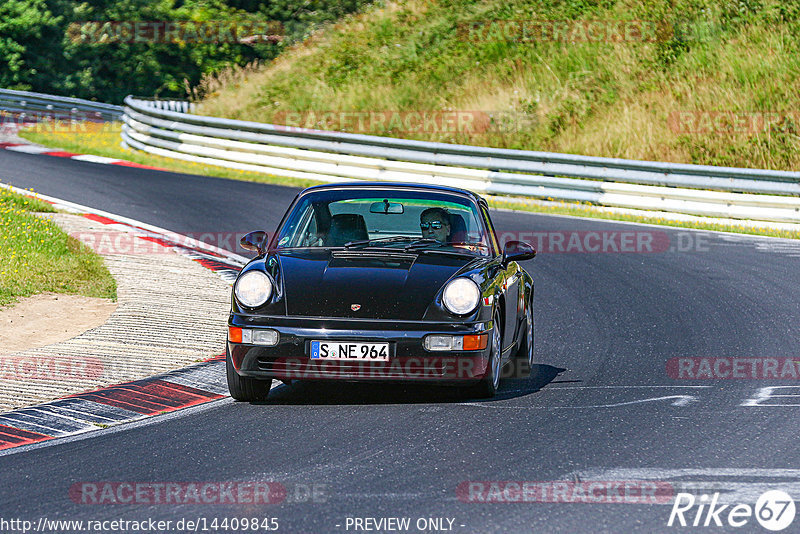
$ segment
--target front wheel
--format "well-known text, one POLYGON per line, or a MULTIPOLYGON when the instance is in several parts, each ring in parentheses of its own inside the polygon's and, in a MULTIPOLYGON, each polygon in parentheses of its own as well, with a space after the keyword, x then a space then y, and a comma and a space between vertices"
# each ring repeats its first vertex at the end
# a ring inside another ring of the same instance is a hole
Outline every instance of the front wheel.
POLYGON ((502 366, 501 339, 501 333, 499 315, 495 313, 491 342, 491 347, 486 376, 476 385, 471 387, 466 390, 468 396, 476 398, 490 398, 494 397, 499 387, 502 366))
POLYGON ((231 396, 234 400, 249 402, 266 400, 272 385, 272 379, 265 380, 248 377, 240 377, 233 366, 229 350, 226 349, 226 375, 228 387, 231 396))

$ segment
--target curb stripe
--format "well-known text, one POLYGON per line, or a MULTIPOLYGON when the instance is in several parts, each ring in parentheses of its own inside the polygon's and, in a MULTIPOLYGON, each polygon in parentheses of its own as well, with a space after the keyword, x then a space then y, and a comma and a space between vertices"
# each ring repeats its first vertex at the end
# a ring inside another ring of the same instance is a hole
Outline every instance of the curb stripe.
POLYGON ((60 435, 56 430, 44 424, 39 424, 40 422, 36 418, 24 413, 20 410, 6 414, 0 418, 0 425, 11 426, 19 429, 51 436, 60 435))
POLYGON ((162 413, 167 413, 217 400, 228 396, 224 367, 223 356, 216 356, 210 360, 154 377, 82 393, 40 405, 0 414, 0 451, 56 438, 85 433, 105 427, 139 420, 162 413))
MULTIPOLYGON (((118 416, 115 418, 104 417, 91 412, 77 411, 62 406, 52 405, 47 405, 37 406, 35 410, 52 416, 59 417, 88 424, 100 423, 101 424, 108 424, 136 416, 136 413, 123 410, 130 415, 124 416, 118 416)), ((91 403, 94 411, 98 411, 95 403, 91 403)))
POLYGON ((87 213, 82 216, 93 221, 108 225, 109 224, 121 224, 112 219, 99 215, 87 213))
POLYGON ((99 403, 124 408, 141 414, 150 415, 163 412, 167 412, 207 402, 221 397, 222 396, 183 385, 170 383, 157 379, 145 383, 141 381, 122 386, 113 387, 87 394, 80 394, 81 398, 87 398, 99 403))
POLYGON ((110 162, 110 164, 128 167, 146 169, 151 170, 155 170, 165 172, 176 172, 168 169, 151 166, 141 164, 124 160, 118 160, 114 162, 110 162))
POLYGON ((121 225, 127 225, 133 229, 160 236, 177 236, 182 239, 194 249, 199 250, 201 254, 214 256, 231 262, 231 266, 238 268, 247 264, 251 259, 229 251, 165 229, 139 221, 82 205, 40 194, 35 194, 31 191, 0 183, 0 187, 13 191, 17 193, 48 202, 59 208, 71 213, 84 214, 93 214, 107 217, 121 225))
POLYGON ((83 397, 99 403, 124 408, 145 415, 152 415, 179 407, 181 403, 171 402, 140 391, 135 387, 116 387, 83 396, 83 397))
MULTIPOLYGON (((162 413, 167 413, 228 397, 228 389, 225 376, 224 355, 216 355, 200 363, 149 378, 87 391, 38 405, 0 414, 0 451, 65 436, 84 433, 113 425, 139 420, 162 413)), ((28 191, 4 186, 13 191, 49 202, 59 208, 78 213, 100 224, 126 227, 140 238, 170 247, 177 253, 198 262, 231 284, 248 259, 225 250, 141 222, 49 197, 42 198, 28 191), (180 243, 180 239, 187 239, 187 244, 180 243), (141 231, 151 235, 140 236, 141 231)))
POLYGON ((165 247, 171 247, 175 246, 175 244, 161 238, 149 236, 137 236, 141 239, 146 241, 155 243, 165 247))
POLYGON ((17 144, 13 146, 6 147, 7 150, 24 153, 35 154, 41 154, 45 152, 50 151, 52 149, 35 145, 21 144, 17 144))
POLYGON ((116 162, 120 159, 101 156, 86 154, 82 155, 76 155, 71 158, 76 160, 95 163, 106 164, 116 162))
POLYGON ((79 156, 80 154, 63 151, 51 151, 47 152, 43 152, 42 154, 45 155, 57 157, 72 158, 75 156, 79 156))
MULTIPOLYGON (((230 264, 223 263, 219 261, 202 258, 195 258, 194 260, 203 266, 211 270, 217 271, 220 270, 230 270, 231 268, 230 264)), ((237 273, 240 269, 236 269, 237 273)))
POLYGON ((0 425, 0 450, 38 442, 50 439, 53 437, 46 435, 27 431, 3 425, 0 425))
POLYGON ((173 371, 164 376, 163 380, 167 381, 173 384, 181 384, 196 389, 213 393, 225 398, 229 394, 225 376, 225 370, 224 355, 210 360, 203 366, 199 366, 188 370, 184 369, 173 371))
MULTIPOLYGON (((203 266, 213 271, 221 271, 226 270, 234 272, 237 276, 242 267, 233 263, 225 262, 225 257, 221 254, 208 250, 204 250, 190 245, 180 244, 169 239, 155 236, 145 235, 136 235, 137 238, 169 248, 175 249, 179 252, 193 260, 197 261, 203 266), (206 258, 209 256, 220 258, 221 261, 206 258)), ((107 225, 116 225, 127 226, 136 230, 149 231, 143 228, 122 223, 105 216, 89 213, 85 213, 81 215, 90 220, 107 225)))
POLYGON ((46 409, 72 417, 78 420, 83 420, 90 423, 99 423, 108 424, 125 421, 140 416, 135 412, 115 407, 95 403, 86 399, 73 397, 62 399, 47 404, 36 406, 40 409, 46 409))
MULTIPOLYGON (((213 250, 202 249, 198 247, 187 244, 182 244, 168 238, 164 237, 149 235, 136 235, 137 238, 169 248, 177 249, 181 253, 194 260, 205 259, 209 264, 202 263, 200 264, 213 271, 228 270, 232 270, 237 273, 241 270, 241 266, 227 258, 222 254, 213 250), (219 261, 207 259, 208 255, 214 258, 219 258, 219 261)), ((113 225, 126 226, 130 228, 144 232, 153 232, 145 228, 118 221, 102 215, 91 213, 80 214, 90 220, 107 225, 113 225)), ((172 236, 185 237, 178 234, 172 234, 172 236)), ((247 258, 242 258, 245 260, 243 264, 247 262, 247 258)), ((207 245, 201 241, 200 244, 207 245)))
POLYGON ((37 145, 26 143, 2 142, 0 148, 24 153, 37 154, 72 159, 84 162, 100 164, 107 164, 165 172, 177 172, 168 169, 159 167, 146 165, 116 158, 112 158, 87 154, 72 153, 65 151, 55 150, 37 145))
POLYGON ((86 423, 81 422, 34 408, 25 408, 9 414, 8 417, 0 416, 0 420, 7 422, 5 423, 19 421, 29 426, 28 430, 40 431, 32 425, 48 430, 47 434, 52 436, 63 435, 83 430, 87 427, 86 423))

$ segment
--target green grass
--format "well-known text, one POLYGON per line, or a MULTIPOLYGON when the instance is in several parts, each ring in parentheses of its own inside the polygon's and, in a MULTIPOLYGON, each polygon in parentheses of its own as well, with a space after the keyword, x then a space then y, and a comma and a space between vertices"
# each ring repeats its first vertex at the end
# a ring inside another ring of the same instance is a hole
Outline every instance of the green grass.
POLYGON ((58 228, 53 222, 41 216, 38 212, 53 212, 52 207, 43 202, 14 193, 4 188, 0 188, 0 307, 15 303, 18 298, 45 292, 63 293, 116 299, 116 283, 103 263, 102 258, 58 228))

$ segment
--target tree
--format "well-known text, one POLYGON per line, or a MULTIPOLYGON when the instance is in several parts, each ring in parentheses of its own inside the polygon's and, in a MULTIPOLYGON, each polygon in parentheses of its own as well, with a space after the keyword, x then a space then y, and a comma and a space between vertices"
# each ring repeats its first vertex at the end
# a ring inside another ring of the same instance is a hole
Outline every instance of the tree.
POLYGON ((4 0, 0 5, 0 87, 22 89, 30 89, 35 83, 36 78, 41 74, 38 57, 48 54, 44 43, 47 35, 55 30, 59 21, 49 10, 44 0, 4 0))

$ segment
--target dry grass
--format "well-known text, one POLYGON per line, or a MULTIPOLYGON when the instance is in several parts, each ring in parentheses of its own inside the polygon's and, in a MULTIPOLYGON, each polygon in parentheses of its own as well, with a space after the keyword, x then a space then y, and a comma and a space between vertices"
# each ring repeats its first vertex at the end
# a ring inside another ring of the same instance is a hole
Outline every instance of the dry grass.
MULTIPOLYGON (((627 1, 593 7, 577 0, 550 4, 511 0, 455 0, 448 2, 393 2, 347 18, 291 48, 271 64, 205 79, 198 90, 207 95, 201 104, 205 114, 274 123, 279 112, 315 110, 365 111, 454 110, 501 112, 515 119, 516 128, 496 128, 488 132, 392 132, 392 136, 601 156, 719 165, 800 170, 799 125, 791 123, 734 135, 721 131, 683 134, 670 128, 669 115, 678 111, 784 112, 800 110, 800 15, 779 0, 764 0, 756 9, 733 1, 679 0, 669 3, 627 1), (587 43, 583 42, 466 42, 457 35, 457 24, 497 19, 520 20, 659 20, 689 27, 689 38, 668 35, 660 42, 587 43)), ((376 128, 362 133, 391 134, 376 128)))

